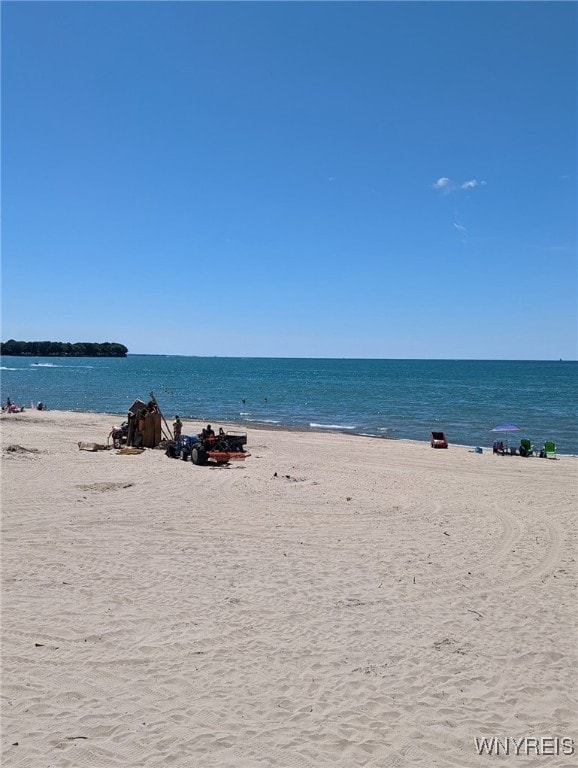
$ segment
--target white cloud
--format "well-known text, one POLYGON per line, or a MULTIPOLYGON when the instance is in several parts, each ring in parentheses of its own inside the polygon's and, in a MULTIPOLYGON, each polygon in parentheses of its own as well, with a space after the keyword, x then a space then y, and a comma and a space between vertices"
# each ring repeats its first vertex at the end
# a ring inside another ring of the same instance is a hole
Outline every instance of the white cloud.
POLYGON ((483 181, 479 181, 475 179, 464 181, 460 186, 461 189, 469 189, 474 188, 478 186, 485 186, 486 182, 482 180, 483 181))
POLYGON ((449 177, 440 177, 432 184, 432 188, 442 192, 444 195, 459 190, 469 190, 479 186, 485 186, 486 182, 482 180, 472 179, 467 180, 460 183, 453 182, 449 177))

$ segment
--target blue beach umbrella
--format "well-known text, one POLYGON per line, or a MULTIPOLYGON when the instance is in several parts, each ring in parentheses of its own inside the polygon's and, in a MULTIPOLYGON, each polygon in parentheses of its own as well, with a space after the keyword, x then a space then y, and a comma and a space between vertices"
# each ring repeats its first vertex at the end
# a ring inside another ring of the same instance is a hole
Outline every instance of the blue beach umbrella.
POLYGON ((517 432, 521 431, 521 428, 514 424, 505 424, 494 427, 490 432, 499 433, 505 433, 506 437, 506 446, 508 443, 508 434, 512 432, 517 432))

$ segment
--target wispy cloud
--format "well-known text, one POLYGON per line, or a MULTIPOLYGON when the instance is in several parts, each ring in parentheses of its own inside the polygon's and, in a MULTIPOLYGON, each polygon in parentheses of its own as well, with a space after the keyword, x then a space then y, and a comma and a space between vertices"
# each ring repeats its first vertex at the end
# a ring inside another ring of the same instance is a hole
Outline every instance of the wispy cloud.
POLYGON ((437 179, 437 181, 433 184, 433 188, 440 190, 445 188, 449 186, 451 184, 451 180, 449 178, 445 177, 441 177, 437 179))
POLYGON ((458 232, 461 237, 461 242, 465 244, 468 243, 468 237, 469 233, 465 226, 461 223, 459 218, 458 211, 454 208, 453 226, 458 232))
POLYGON ((459 235, 461 242, 466 245, 469 241, 469 233, 466 227, 460 221, 457 209, 457 204, 460 197, 467 200, 469 197, 469 192, 478 187, 486 186, 486 181, 472 178, 457 182, 446 176, 441 176, 431 186, 434 190, 442 195, 454 195, 455 204, 452 225, 459 235))
POLYGON ((453 226, 465 237, 467 237, 467 232, 466 228, 462 225, 454 221, 453 226))
POLYGON ((464 181, 460 186, 461 189, 470 189, 474 188, 478 186, 485 186, 486 182, 482 180, 480 181, 475 179, 464 181))
POLYGON ((440 177, 432 184, 432 188, 444 194, 449 194, 461 190, 470 190, 480 186, 485 186, 486 184, 485 180, 470 179, 460 182, 456 182, 448 177, 440 177))

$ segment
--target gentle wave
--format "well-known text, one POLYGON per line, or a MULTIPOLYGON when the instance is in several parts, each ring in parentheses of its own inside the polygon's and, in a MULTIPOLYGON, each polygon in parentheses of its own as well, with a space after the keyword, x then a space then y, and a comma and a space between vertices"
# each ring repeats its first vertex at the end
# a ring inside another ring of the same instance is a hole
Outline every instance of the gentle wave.
POLYGON ((247 418, 243 421, 254 423, 274 424, 278 424, 282 423, 278 420, 268 419, 254 419, 256 418, 248 419, 247 418))
POLYGON ((17 368, 8 367, 4 366, 0 366, 0 370, 4 370, 15 371, 20 370, 17 368))
POLYGON ((357 428, 354 426, 333 424, 329 424, 311 423, 308 425, 312 428, 330 429, 343 430, 343 429, 350 430, 354 430, 357 428))
MULTIPOLYGON (((96 367, 92 365, 61 365, 49 363, 31 363, 29 367, 52 368, 65 368, 68 370, 72 370, 87 369, 91 370, 96 367)), ((19 370, 17 369, 9 369, 12 370, 19 370)))

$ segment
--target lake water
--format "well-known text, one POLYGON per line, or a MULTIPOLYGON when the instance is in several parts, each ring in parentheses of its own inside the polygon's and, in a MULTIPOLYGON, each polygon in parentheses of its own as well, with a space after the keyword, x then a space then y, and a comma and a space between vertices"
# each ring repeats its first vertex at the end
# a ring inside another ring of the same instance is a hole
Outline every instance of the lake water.
POLYGON ((495 437, 490 430, 501 423, 514 423, 523 429, 510 439, 517 444, 519 437, 528 437, 540 448, 545 440, 553 440, 561 453, 578 454, 578 362, 548 361, 463 361, 235 358, 130 355, 126 358, 65 358, 1 357, 2 403, 8 395, 13 402, 26 406, 41 399, 49 409, 54 409, 124 414, 136 397, 146 401, 153 390, 168 421, 177 413, 183 418, 213 423, 232 422, 327 430, 370 435, 379 437, 428 440, 430 430, 444 431, 450 443, 489 446, 495 437))

